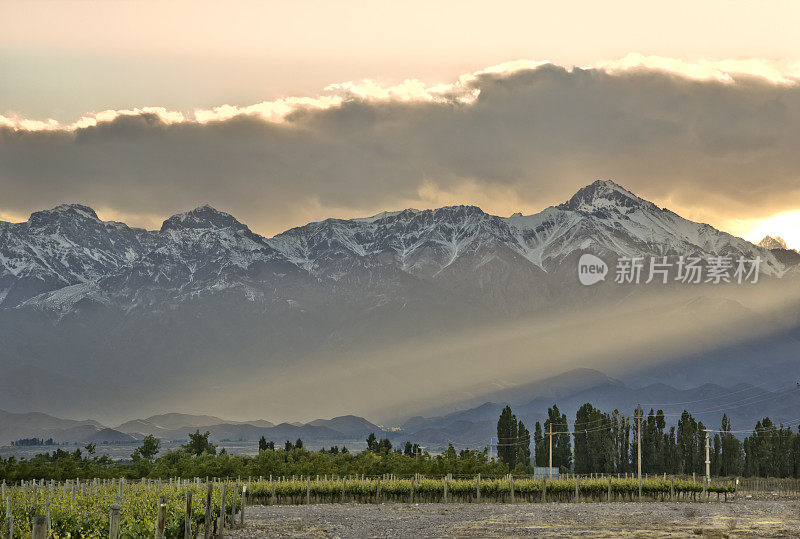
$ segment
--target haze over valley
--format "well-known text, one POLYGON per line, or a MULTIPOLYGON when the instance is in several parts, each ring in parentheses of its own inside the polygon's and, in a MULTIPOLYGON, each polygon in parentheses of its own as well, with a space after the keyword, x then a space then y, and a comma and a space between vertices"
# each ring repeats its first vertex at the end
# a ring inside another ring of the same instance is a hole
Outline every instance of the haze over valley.
MULTIPOLYGON (((800 325, 797 280, 799 255, 778 242, 756 245, 658 206, 607 179, 579 188, 570 199, 532 215, 493 216, 472 205, 383 212, 367 219, 330 219, 301 226, 268 238, 256 234, 232 215, 207 205, 167 218, 159 230, 146 230, 100 219, 87 205, 66 204, 32 214, 26 222, 0 224, 0 409, 10 413, 43 412, 60 417, 89 418, 97 423, 38 427, 28 434, 46 438, 77 425, 85 430, 73 437, 93 437, 99 424, 134 438, 148 430, 118 425, 167 410, 227 418, 197 426, 229 425, 214 432, 215 439, 256 439, 277 424, 354 415, 368 418, 371 425, 400 428, 399 438, 415 433, 426 442, 437 443, 443 438, 475 444, 488 437, 498 404, 509 402, 525 408, 520 413, 537 417, 556 401, 566 411, 588 401, 631 409, 644 395, 662 392, 666 403, 719 395, 719 406, 740 401, 726 392, 752 391, 750 405, 730 414, 748 424, 767 413, 774 419, 792 419, 788 400, 777 403, 757 395, 784 391, 793 385, 800 325), (614 268, 618 257, 665 257, 673 261, 682 256, 761 259, 757 284, 614 283, 614 268), (590 287, 578 283, 579 256, 592 252, 611 267, 606 280, 590 287), (448 413, 478 408, 490 402, 487 415, 471 412, 470 423, 449 429, 448 413), (559 392, 540 382, 567 372, 559 392), (271 423, 237 425, 257 418, 271 423), (433 419, 408 423, 414 415, 433 419)), ((342 439, 361 436, 348 431, 331 434, 342 439)), ((326 440, 326 436, 306 432, 307 439, 326 440)), ((180 432, 164 428, 168 438, 180 432)))

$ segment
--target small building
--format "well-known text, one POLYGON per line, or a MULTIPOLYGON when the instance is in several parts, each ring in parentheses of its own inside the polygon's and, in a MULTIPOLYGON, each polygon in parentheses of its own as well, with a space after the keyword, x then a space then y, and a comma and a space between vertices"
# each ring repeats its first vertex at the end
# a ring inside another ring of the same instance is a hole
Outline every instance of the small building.
POLYGON ((533 474, 535 479, 541 479, 548 478, 559 479, 559 469, 555 467, 552 468, 552 476, 550 473, 550 467, 534 467, 534 471, 533 474))

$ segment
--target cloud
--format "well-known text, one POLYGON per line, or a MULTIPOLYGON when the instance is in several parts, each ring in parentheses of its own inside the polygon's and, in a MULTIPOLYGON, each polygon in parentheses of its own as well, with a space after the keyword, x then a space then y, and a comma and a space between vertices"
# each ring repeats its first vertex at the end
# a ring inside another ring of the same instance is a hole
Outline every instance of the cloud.
POLYGON ((699 80, 715 80, 720 82, 733 83, 737 77, 746 76, 759 77, 775 83, 795 85, 800 77, 800 62, 780 61, 766 61, 758 59, 732 60, 701 60, 692 62, 679 59, 657 56, 647 56, 640 54, 632 53, 619 60, 598 62, 594 67, 602 69, 609 73, 623 72, 638 69, 660 70, 699 80))
POLYGON ((494 213, 532 212, 567 198, 579 187, 598 178, 612 178, 641 195, 682 214, 723 227, 733 219, 754 219, 800 207, 800 93, 797 64, 757 61, 694 62, 631 55, 615 62, 580 69, 521 59, 464 75, 451 84, 430 86, 414 79, 390 86, 370 80, 329 85, 320 97, 279 99, 244 107, 225 105, 205 110, 178 111, 156 108, 109 111, 88 115, 70 124, 0 117, 0 215, 19 215, 67 201, 79 201, 101 209, 101 215, 123 215, 134 224, 152 226, 155 216, 165 216, 207 202, 234 214, 258 232, 269 234, 316 219, 365 215, 383 210, 461 202, 478 205, 494 213))

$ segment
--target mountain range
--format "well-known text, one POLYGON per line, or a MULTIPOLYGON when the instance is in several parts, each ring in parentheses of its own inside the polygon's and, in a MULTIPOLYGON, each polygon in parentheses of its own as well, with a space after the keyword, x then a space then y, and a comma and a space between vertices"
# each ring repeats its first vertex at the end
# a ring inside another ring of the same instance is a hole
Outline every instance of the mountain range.
POLYGON ((597 181, 578 190, 569 200, 533 215, 493 216, 472 205, 384 212, 368 218, 330 219, 294 228, 270 238, 259 236, 232 216, 206 205, 166 219, 159 230, 146 230, 100 219, 88 205, 67 204, 32 214, 27 222, 0 224, 0 408, 18 412, 38 410, 97 417, 105 423, 137 414, 180 408, 227 416, 314 417, 357 412, 394 420, 487 395, 495 387, 509 387, 543 379, 573 367, 601 368, 635 386, 664 380, 686 389, 714 381, 725 386, 747 381, 769 385, 780 381, 798 344, 797 258, 782 246, 757 245, 659 207, 611 181, 597 181), (581 254, 593 253, 613 267, 618 257, 729 257, 761 260, 758 295, 741 286, 617 286, 610 277, 592 288, 579 285, 576 270, 581 254), (662 332, 674 326, 684 329, 684 335, 662 332), (603 320, 585 318, 600 312, 603 320))
POLYGON ((726 388, 712 383, 682 391, 661 382, 636 389, 593 369, 576 369, 547 379, 494 392, 485 397, 493 399, 471 407, 467 402, 455 403, 459 410, 441 415, 414 416, 391 428, 377 425, 361 417, 351 415, 294 424, 284 423, 276 425, 266 420, 232 421, 215 417, 173 413, 132 420, 110 429, 93 420, 76 421, 60 419, 40 413, 16 414, 0 411, 0 445, 24 438, 52 439, 56 443, 79 444, 137 444, 145 435, 152 435, 163 441, 184 442, 194 430, 209 431, 213 442, 256 442, 262 437, 279 445, 301 438, 307 446, 327 446, 348 443, 351 449, 360 449, 369 433, 388 438, 396 445, 412 441, 432 451, 444 450, 450 442, 457 447, 481 448, 490 446, 495 433, 497 420, 504 405, 511 405, 516 415, 530 427, 547 419, 546 410, 554 404, 572 421, 579 407, 588 401, 607 413, 617 409, 630 417, 634 408, 640 403, 646 411, 663 409, 667 425, 675 425, 682 411, 689 409, 696 419, 711 427, 719 425, 724 412, 738 431, 749 431, 763 416, 768 416, 776 423, 796 423, 796 411, 800 403, 800 389, 791 381, 771 392, 747 383, 726 388))
POLYGON ((305 423, 282 423, 277 425, 265 420, 243 421, 232 421, 210 416, 175 413, 161 414, 143 419, 131 420, 115 427, 107 427, 94 420, 78 421, 60 418, 41 413, 16 414, 0 410, 0 446, 25 438, 51 439, 57 444, 135 444, 149 434, 163 441, 186 441, 195 430, 208 431, 212 441, 257 441, 263 436, 281 446, 286 439, 294 442, 299 438, 308 443, 319 444, 363 441, 370 433, 382 433, 382 428, 360 417, 344 416, 329 419, 320 419, 305 423))

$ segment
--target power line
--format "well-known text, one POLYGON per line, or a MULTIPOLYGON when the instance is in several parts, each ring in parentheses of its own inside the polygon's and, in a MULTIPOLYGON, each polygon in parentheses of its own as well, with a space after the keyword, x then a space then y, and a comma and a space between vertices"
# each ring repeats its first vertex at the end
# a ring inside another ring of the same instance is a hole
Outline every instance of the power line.
MULTIPOLYGON (((777 398, 788 392, 794 391, 796 387, 792 387, 764 396, 763 394, 745 398, 735 403, 732 403, 704 410, 687 412, 694 416, 709 413, 724 411, 762 402, 777 398)), ((664 414, 665 417, 679 417, 683 415, 683 412, 679 414, 676 413, 664 414)))
MULTIPOLYGON (((698 411, 691 411, 685 410, 680 413, 671 413, 667 414, 660 410, 662 417, 683 417, 684 413, 692 417, 738 408, 778 398, 800 386, 800 382, 796 386, 792 386, 779 391, 769 391, 755 386, 732 393, 723 398, 734 394, 757 389, 768 391, 768 395, 761 394, 743 398, 732 403, 698 411)), ((612 413, 603 413, 604 417, 581 422, 575 422, 572 430, 544 432, 545 436, 564 434, 575 436, 579 434, 586 434, 603 431, 607 431, 614 428, 624 428, 631 429, 629 417, 620 413, 616 416, 612 413), (589 425, 598 424, 589 428, 581 428, 577 425, 589 425)), ((733 430, 725 431, 703 428, 710 432, 721 433, 763 435, 754 430, 733 430)), ((781 427, 800 426, 800 418, 786 423, 781 423, 781 427)), ((496 446, 518 446, 526 442, 513 442, 511 443, 497 443, 496 446)), ((716 398, 700 399, 693 402, 702 402, 716 398)), ((556 424, 549 417, 545 424, 556 424)), ((779 428, 774 426, 769 428, 773 430, 779 428)), ((657 413, 651 417, 660 417, 657 413)), ((782 435, 780 431, 775 435, 782 435)), ((675 405, 686 403, 673 403, 675 405)), ((557 423, 563 424, 562 420, 557 423)))
POLYGON ((749 391, 756 390, 771 392, 778 390, 782 385, 772 389, 768 389, 757 386, 752 386, 717 397, 710 397, 689 401, 666 403, 643 403, 642 407, 670 407, 688 404, 693 404, 710 401, 712 400, 725 399, 733 395, 749 391))

